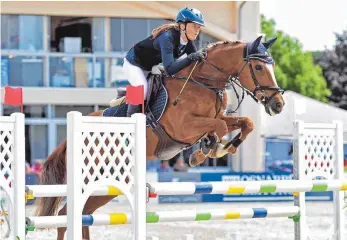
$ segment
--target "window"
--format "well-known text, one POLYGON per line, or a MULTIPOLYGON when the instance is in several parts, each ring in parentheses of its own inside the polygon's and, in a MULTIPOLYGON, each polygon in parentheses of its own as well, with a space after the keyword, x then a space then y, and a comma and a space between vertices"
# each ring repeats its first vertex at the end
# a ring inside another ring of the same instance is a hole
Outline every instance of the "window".
POLYGON ((147 27, 147 19, 125 19, 123 20, 124 26, 124 31, 123 37, 124 35, 124 51, 128 51, 131 48, 138 42, 144 39, 148 36, 147 27))
POLYGON ((106 79, 105 69, 106 63, 104 62, 107 62, 107 58, 96 58, 96 61, 94 67, 95 86, 96 87, 101 88, 105 87, 106 79))
POLYGON ((43 58, 34 56, 32 57, 8 55, 10 56, 2 56, 1 61, 2 59, 1 66, 1 84, 5 86, 7 85, 16 86, 43 86, 43 58))
POLYGON ((55 87, 93 87, 93 71, 92 66, 93 66, 91 58, 67 57, 50 57, 50 86, 55 87))
POLYGON ((50 46, 52 52, 81 53, 82 52, 86 53, 93 52, 105 52, 105 23, 104 18, 75 17, 52 16, 51 19, 51 32, 50 34, 51 38, 51 42, 50 46))
POLYGON ((219 40, 210 35, 202 32, 200 35, 201 35, 200 42, 201 40, 201 48, 206 48, 208 44, 213 43, 218 41, 219 40))
MULTIPOLYGON (((26 118, 46 118, 47 116, 47 106, 43 105, 25 105, 23 108, 24 113, 26 118)), ((21 107, 17 106, 4 105, 3 110, 4 117, 5 116, 9 116, 13 113, 18 112, 20 112, 20 108, 21 107)))
POLYGON ((122 26, 121 28, 122 21, 121 19, 113 18, 111 20, 111 51, 122 51, 122 30, 121 32, 122 26))
POLYGON ((55 87, 70 87, 74 86, 73 75, 73 58, 67 57, 51 57, 50 60, 50 86, 55 87))
POLYGON ((1 57, 1 84, 0 84, 1 86, 5 86, 9 85, 9 79, 10 75, 9 68, 9 59, 6 57, 1 57))
POLYGON ((202 49, 206 48, 209 43, 213 43, 218 41, 219 40, 210 35, 203 32, 200 32, 200 33, 194 42, 195 42, 195 44, 197 48, 198 49, 202 49))
POLYGON ((21 15, 1 15, 1 49, 11 49, 22 50, 37 51, 43 49, 43 16, 21 15))
POLYGON ((111 87, 113 88, 124 87, 129 84, 129 83, 123 72, 123 57, 116 57, 112 58, 96 58, 96 62, 94 67, 95 81, 95 86, 98 87, 111 87))
POLYGON ((65 125, 57 125, 57 131, 56 140, 57 146, 67 138, 67 126, 65 125))
POLYGON ((129 84, 129 83, 125 75, 124 76, 123 66, 122 68, 124 59, 122 58, 112 58, 110 64, 110 75, 111 77, 110 82, 110 86, 113 87, 117 88, 120 87, 124 87, 129 84))
POLYGON ((38 160, 43 160, 43 161, 47 158, 48 154, 48 130, 47 125, 26 125, 25 127, 26 147, 26 160, 29 162, 33 164, 34 163, 38 160))
POLYGON ((173 22, 171 20, 163 19, 129 19, 115 18, 111 18, 111 51, 122 51, 126 52, 130 50, 135 44, 142 40, 151 35, 152 30, 164 24, 173 22))
POLYGON ((105 19, 103 18, 92 18, 92 46, 93 52, 104 52, 105 50, 105 19))
POLYGON ((162 25, 167 23, 171 23, 172 21, 167 20, 163 19, 150 19, 149 22, 149 34, 148 34, 149 36, 152 32, 152 30, 162 25))
POLYGON ((94 106, 79 106, 69 105, 63 106, 63 105, 61 106, 55 106, 55 118, 65 118, 67 117, 67 113, 71 111, 76 111, 81 112, 83 116, 85 116, 93 112, 94 112, 94 106))

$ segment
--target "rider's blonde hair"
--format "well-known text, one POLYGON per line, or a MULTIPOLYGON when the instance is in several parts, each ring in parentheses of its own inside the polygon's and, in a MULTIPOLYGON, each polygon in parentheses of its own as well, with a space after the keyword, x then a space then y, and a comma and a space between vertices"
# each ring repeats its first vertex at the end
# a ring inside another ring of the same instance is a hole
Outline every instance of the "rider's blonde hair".
POLYGON ((167 23, 169 24, 164 24, 156 28, 152 31, 152 38, 155 38, 163 32, 168 30, 169 29, 173 28, 177 30, 179 30, 179 24, 177 23, 167 23))

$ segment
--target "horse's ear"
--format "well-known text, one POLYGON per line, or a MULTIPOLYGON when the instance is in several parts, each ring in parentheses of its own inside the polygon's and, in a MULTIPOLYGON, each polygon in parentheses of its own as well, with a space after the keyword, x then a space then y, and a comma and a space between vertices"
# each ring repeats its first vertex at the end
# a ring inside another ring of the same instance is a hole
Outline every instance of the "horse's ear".
POLYGON ((272 38, 262 44, 264 45, 266 49, 268 49, 276 42, 277 38, 278 37, 272 38))
POLYGON ((251 43, 249 47, 250 51, 250 54, 255 53, 257 53, 257 50, 262 38, 262 36, 259 36, 256 40, 251 43))

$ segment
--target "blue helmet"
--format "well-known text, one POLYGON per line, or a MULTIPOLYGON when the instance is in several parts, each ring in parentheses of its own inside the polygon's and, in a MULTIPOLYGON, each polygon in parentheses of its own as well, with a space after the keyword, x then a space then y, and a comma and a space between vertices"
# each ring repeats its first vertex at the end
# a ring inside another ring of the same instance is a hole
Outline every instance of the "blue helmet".
POLYGON ((190 8, 186 7, 186 8, 181 9, 176 18, 176 22, 184 22, 182 23, 193 22, 199 24, 202 26, 204 26, 204 18, 201 12, 198 10, 194 8, 190 8))

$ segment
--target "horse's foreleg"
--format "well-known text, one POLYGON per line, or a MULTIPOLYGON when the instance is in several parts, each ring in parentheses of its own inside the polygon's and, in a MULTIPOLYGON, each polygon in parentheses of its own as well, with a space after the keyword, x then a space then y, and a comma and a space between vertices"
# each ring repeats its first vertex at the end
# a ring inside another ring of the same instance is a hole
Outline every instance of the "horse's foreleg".
POLYGON ((205 147, 196 151, 190 156, 189 163, 190 167, 194 167, 202 163, 213 151, 214 146, 218 143, 223 136, 228 133, 228 127, 225 121, 220 119, 216 119, 201 117, 193 116, 195 117, 189 120, 189 126, 182 129, 188 129, 199 128, 199 131, 209 133, 209 142, 205 145, 205 147))
MULTIPOLYGON (((210 151, 208 156, 212 158, 219 158, 224 156, 229 153, 234 154, 241 143, 246 139, 249 134, 253 129, 253 123, 249 118, 245 117, 224 116, 220 119, 224 120, 227 124, 228 128, 228 133, 230 133, 235 130, 240 129, 241 129, 240 133, 239 133, 231 140, 224 145, 225 144, 219 143, 218 143, 214 145, 212 150, 210 151)), ((199 153, 196 153, 197 157, 201 155, 200 151, 199 153)))
POLYGON ((186 124, 187 122, 186 126, 182 126, 182 127, 186 133, 187 132, 194 129, 198 130, 200 132, 206 132, 212 135, 216 134, 219 139, 221 139, 224 135, 228 133, 228 127, 225 121, 224 120, 205 117, 193 116, 191 117, 193 118, 187 119, 186 124))
MULTIPOLYGON (((219 158, 229 153, 234 154, 237 150, 238 146, 244 141, 254 128, 253 122, 249 118, 245 117, 222 116, 220 119, 226 123, 228 130, 226 134, 230 133, 235 130, 242 129, 240 133, 227 143, 225 145, 219 142, 213 143, 213 147, 208 147, 212 145, 204 143, 202 148, 195 151, 191 156, 189 161, 191 167, 197 166, 203 162, 208 157, 215 158, 219 158)), ((222 136, 218 135, 218 138, 221 139, 224 135, 222 136)))
MULTIPOLYGON (((244 117, 223 116, 221 119, 225 121, 228 127, 228 129, 229 133, 235 130, 240 129, 241 129, 240 133, 235 136, 234 138, 224 145, 220 144, 214 152, 219 155, 224 153, 224 155, 223 156, 228 153, 234 154, 239 146, 247 137, 252 131, 254 129, 254 125, 252 121, 248 118, 244 117)), ((222 156, 218 156, 216 157, 220 157, 222 156)))

